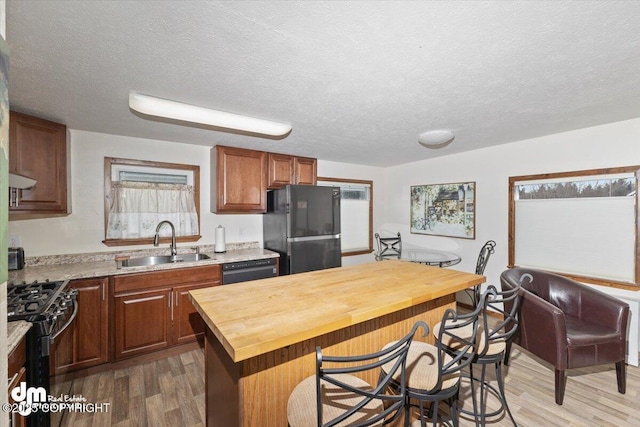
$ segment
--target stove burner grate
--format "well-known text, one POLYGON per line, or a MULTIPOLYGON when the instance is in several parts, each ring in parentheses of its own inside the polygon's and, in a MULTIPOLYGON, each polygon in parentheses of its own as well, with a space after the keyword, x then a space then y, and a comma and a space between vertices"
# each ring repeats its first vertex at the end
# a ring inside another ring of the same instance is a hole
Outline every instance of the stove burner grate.
POLYGON ((29 283, 9 283, 7 286, 7 304, 8 320, 18 320, 40 315, 47 310, 49 304, 54 299, 56 295, 66 283, 66 281, 44 281, 42 282, 36 281, 29 283))

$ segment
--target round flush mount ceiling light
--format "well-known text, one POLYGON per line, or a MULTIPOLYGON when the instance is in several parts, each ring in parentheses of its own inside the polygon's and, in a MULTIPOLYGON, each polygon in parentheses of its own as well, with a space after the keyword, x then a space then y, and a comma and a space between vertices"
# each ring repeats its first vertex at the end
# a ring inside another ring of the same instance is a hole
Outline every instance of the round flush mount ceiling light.
POLYGON ((428 148, 435 149, 442 148, 446 146, 454 140, 455 136, 452 131, 448 130, 433 130, 431 131, 424 132, 419 135, 418 142, 422 145, 428 148))

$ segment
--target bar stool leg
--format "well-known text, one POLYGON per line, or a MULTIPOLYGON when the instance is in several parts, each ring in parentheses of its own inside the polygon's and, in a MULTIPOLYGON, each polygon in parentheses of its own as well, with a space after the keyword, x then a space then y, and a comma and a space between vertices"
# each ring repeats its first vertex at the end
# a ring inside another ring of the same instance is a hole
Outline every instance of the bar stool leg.
POLYGON ((502 372, 502 364, 499 360, 496 364, 496 371, 497 375, 496 375, 499 388, 500 392, 500 397, 501 403, 503 407, 506 411, 510 418, 513 423, 513 425, 517 427, 517 425, 506 400, 506 395, 505 393, 502 372))

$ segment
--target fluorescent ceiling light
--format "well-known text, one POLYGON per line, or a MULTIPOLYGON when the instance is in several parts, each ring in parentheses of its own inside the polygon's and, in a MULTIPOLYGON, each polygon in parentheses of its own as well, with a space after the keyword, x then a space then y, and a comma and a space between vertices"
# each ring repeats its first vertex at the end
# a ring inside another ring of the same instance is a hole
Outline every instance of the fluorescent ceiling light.
POLYGON ((436 149, 444 147, 453 141, 455 137, 452 131, 448 130, 432 130, 420 134, 418 140, 420 144, 428 148, 436 149))
POLYGON ((130 108, 144 114, 183 121, 248 132, 273 136, 283 136, 290 132, 292 128, 290 124, 281 123, 207 108, 140 94, 132 91, 129 98, 129 104, 130 108))

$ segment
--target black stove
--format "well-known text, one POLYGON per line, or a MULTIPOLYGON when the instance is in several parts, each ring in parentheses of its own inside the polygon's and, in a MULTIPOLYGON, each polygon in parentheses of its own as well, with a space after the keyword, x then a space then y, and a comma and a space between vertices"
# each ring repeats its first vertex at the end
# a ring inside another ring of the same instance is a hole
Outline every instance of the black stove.
POLYGON ((68 284, 68 281, 50 281, 14 284, 9 282, 7 289, 8 320, 26 320, 31 321, 36 320, 40 317, 46 316, 52 303, 54 302, 56 297, 65 290, 68 284))
MULTIPOLYGON (((68 288, 69 280, 55 281, 46 280, 27 283, 7 283, 7 303, 8 321, 24 320, 33 324, 26 336, 27 352, 26 370, 28 387, 43 387, 50 395, 50 371, 49 362, 50 346, 61 333, 74 321, 78 308, 76 299, 77 290, 68 288)), ((27 426, 50 427, 50 413, 36 410, 27 417, 27 426)))

